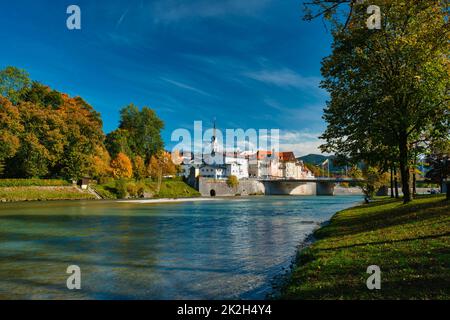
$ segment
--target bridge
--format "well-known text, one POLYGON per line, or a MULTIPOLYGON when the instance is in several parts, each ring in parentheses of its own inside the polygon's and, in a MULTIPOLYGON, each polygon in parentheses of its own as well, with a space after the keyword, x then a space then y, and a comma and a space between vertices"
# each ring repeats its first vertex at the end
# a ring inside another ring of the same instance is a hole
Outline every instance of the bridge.
POLYGON ((263 182, 267 194, 276 195, 295 195, 299 194, 306 195, 304 194, 317 195, 334 195, 334 188, 337 183, 360 183, 366 181, 362 179, 344 178, 335 178, 319 177, 317 178, 291 179, 281 178, 276 178, 258 179, 262 184, 263 182))

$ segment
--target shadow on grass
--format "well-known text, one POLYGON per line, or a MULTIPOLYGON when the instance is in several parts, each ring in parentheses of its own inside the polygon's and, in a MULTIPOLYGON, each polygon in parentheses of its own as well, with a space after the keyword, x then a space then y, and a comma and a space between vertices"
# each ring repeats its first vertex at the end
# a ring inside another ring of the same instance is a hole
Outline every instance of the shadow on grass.
POLYGON ((450 236, 450 232, 446 232, 446 233, 435 235, 431 235, 421 236, 413 238, 400 239, 383 241, 379 241, 369 242, 354 244, 346 246, 342 246, 327 248, 322 248, 319 250, 326 251, 330 251, 342 249, 346 249, 358 247, 363 247, 369 245, 382 245, 398 243, 412 241, 421 240, 436 239, 444 237, 450 236))
POLYGON ((347 210, 340 213, 333 219, 331 224, 319 230, 314 234, 318 239, 330 236, 345 236, 370 231, 374 231, 378 229, 399 225, 405 225, 411 222, 419 222, 438 217, 448 215, 450 208, 450 202, 445 200, 435 202, 417 203, 412 203, 405 205, 399 203, 397 207, 386 207, 387 205, 399 202, 391 199, 364 205, 349 210, 353 211, 371 209, 368 213, 351 215, 347 210))

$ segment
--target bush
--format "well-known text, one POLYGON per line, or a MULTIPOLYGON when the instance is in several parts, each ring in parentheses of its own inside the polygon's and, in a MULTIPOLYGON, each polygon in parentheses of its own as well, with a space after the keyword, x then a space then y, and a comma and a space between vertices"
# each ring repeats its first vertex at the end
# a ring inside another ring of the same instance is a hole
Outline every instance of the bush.
POLYGON ((143 196, 144 198, 145 189, 146 187, 144 183, 140 182, 136 184, 137 192, 137 196, 142 198, 143 196))
POLYGON ((233 189, 239 186, 239 181, 237 177, 233 175, 230 175, 227 180, 227 184, 230 188, 234 188, 233 189))
POLYGON ((100 177, 98 181, 99 184, 108 184, 114 181, 115 180, 111 177, 100 177))
POLYGON ((128 195, 132 198, 136 198, 138 194, 138 189, 135 183, 130 183, 126 184, 126 189, 128 193, 128 195))
POLYGON ((127 196, 127 184, 125 180, 121 179, 115 181, 115 185, 117 196, 117 198, 122 199, 126 198, 127 196))

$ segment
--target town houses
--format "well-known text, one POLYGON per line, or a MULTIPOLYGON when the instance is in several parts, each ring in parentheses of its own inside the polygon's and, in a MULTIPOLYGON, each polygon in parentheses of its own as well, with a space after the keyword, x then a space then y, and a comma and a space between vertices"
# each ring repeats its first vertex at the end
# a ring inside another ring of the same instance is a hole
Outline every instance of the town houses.
POLYGON ((227 152, 214 154, 216 161, 212 160, 211 156, 208 154, 202 156, 202 161, 199 163, 193 159, 186 159, 182 165, 182 175, 187 178, 190 176, 218 179, 226 179, 230 176, 235 176, 239 179, 298 179, 313 178, 312 173, 304 166, 303 162, 298 160, 295 156, 293 152, 286 152, 262 151, 254 152, 227 152))
POLYGON ((314 177, 311 172, 304 166, 303 162, 298 160, 295 156, 293 152, 279 152, 262 150, 256 151, 236 151, 230 152, 226 150, 220 150, 217 140, 217 129, 214 121, 213 135, 210 142, 208 143, 209 151, 202 154, 186 154, 182 156, 181 175, 190 179, 200 177, 218 179, 227 179, 231 176, 235 176, 239 179, 301 179, 314 177))

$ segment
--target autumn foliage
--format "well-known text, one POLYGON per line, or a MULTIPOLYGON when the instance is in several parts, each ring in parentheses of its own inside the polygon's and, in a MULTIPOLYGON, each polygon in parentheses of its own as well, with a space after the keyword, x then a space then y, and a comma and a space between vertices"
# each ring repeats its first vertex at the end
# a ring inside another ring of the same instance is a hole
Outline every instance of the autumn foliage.
POLYGON ((80 97, 71 97, 50 88, 38 82, 32 82, 25 71, 12 67, 0 71, 0 176, 12 178, 63 178, 70 180, 87 176, 98 180, 112 176, 117 179, 130 178, 134 176, 137 180, 164 175, 174 175, 177 169, 170 159, 170 154, 163 151, 163 143, 160 132, 164 125, 153 110, 147 107, 140 109, 132 104, 123 108, 120 113, 121 117, 119 128, 107 135, 103 133, 101 115, 80 97))
POLYGON ((112 173, 114 178, 118 179, 123 178, 131 178, 133 174, 132 164, 130 158, 129 160, 128 156, 123 153, 119 153, 115 159, 111 162, 112 173))

